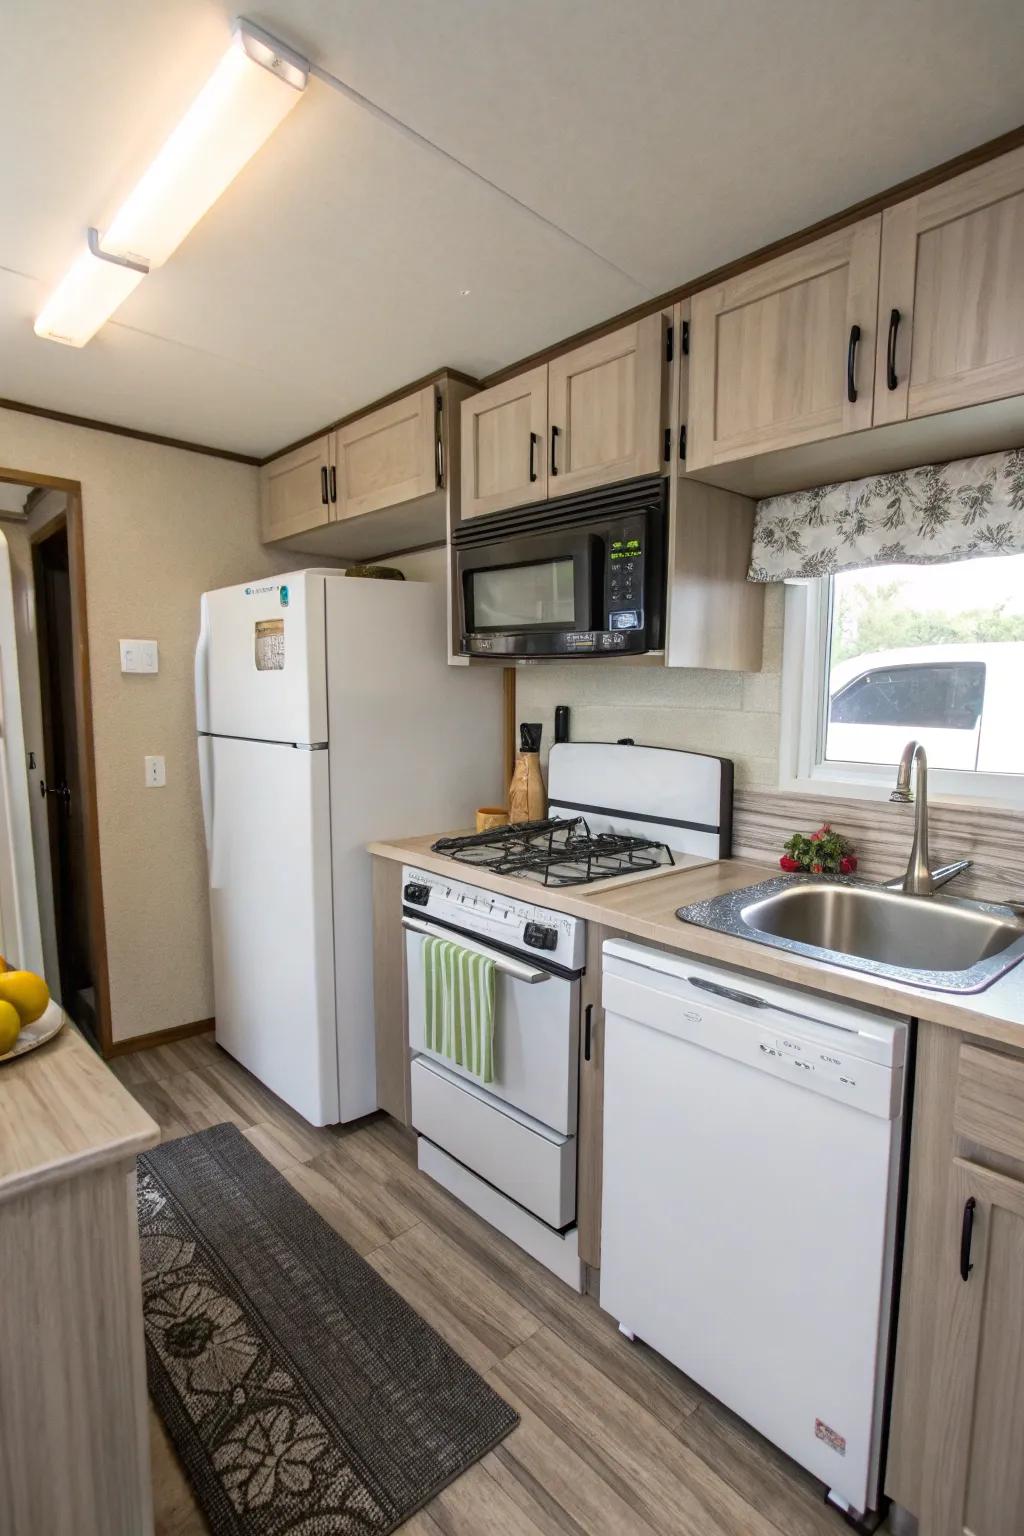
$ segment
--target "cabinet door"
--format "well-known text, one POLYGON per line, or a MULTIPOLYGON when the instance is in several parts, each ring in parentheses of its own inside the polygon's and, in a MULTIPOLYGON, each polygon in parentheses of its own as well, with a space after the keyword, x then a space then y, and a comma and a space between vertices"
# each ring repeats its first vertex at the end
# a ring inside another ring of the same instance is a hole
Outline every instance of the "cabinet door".
POLYGON ((655 473, 664 466, 664 428, 667 423, 665 397, 667 366, 665 355, 665 320, 657 313, 552 360, 548 367, 548 405, 549 427, 548 494, 552 497, 639 475, 655 473))
POLYGON ((430 494, 439 484, 437 450, 437 394, 432 384, 417 392, 340 427, 335 434, 336 502, 333 513, 338 519, 356 516, 430 494))
POLYGON ((687 469, 692 470, 854 431, 871 426, 881 215, 876 215, 693 296, 690 340, 687 469))
POLYGON ((329 490, 329 438, 325 435, 267 464, 261 469, 261 513, 263 542, 269 542, 324 526, 330 518, 329 490))
POLYGON ((922 1536, 1019 1536, 1024 1527, 1024 1282, 1024 1184, 961 1159, 955 1159, 953 1185, 957 1235, 963 1236, 962 1221, 973 1219, 972 1239, 944 1257, 942 1318, 930 1387, 921 1519, 922 1536))
POLYGON ((883 217, 875 419, 876 424, 918 417, 1024 393, 1024 147, 884 211, 883 217))
POLYGON ((462 464, 461 515, 463 519, 505 508, 519 506, 545 499, 548 493, 546 455, 548 371, 546 364, 472 396, 462 403, 462 464))

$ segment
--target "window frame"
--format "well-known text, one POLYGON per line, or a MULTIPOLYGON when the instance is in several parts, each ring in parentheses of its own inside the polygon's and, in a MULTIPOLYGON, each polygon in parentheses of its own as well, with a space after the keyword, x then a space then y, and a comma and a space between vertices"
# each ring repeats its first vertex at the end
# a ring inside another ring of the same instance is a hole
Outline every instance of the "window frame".
MULTIPOLYGON (((785 595, 779 759, 779 787, 783 792, 877 799, 880 789, 891 789, 895 780, 894 766, 824 759, 827 667, 831 624, 832 577, 785 582, 785 595)), ((1024 774, 1005 774, 929 767, 929 792, 932 799, 981 801, 1016 810, 1024 806, 1024 774)))

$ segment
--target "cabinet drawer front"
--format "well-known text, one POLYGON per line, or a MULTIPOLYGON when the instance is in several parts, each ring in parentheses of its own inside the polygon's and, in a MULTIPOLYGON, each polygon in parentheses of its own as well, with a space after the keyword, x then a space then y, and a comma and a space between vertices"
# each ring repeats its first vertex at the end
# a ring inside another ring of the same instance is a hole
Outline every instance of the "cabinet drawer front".
POLYGON ((455 1157, 458 1161, 557 1230, 569 1225, 575 1217, 576 1138, 559 1136, 525 1117, 511 1112, 486 1093, 420 1056, 411 1065, 413 1128, 455 1157))
POLYGON ((418 393, 398 401, 338 430, 336 439, 339 517, 356 516, 431 493, 436 487, 437 475, 435 447, 436 401, 434 386, 427 386, 418 393))
POLYGON ((954 1110, 954 1128, 957 1133, 982 1146, 1024 1160, 1024 1061, 965 1043, 960 1049, 954 1110))
POLYGON ((689 383, 688 470, 822 439, 871 425, 874 384, 875 329, 881 218, 877 215, 693 297, 689 383), (850 350, 854 326, 859 328, 859 342, 850 350), (848 399, 851 376, 856 399, 848 399))

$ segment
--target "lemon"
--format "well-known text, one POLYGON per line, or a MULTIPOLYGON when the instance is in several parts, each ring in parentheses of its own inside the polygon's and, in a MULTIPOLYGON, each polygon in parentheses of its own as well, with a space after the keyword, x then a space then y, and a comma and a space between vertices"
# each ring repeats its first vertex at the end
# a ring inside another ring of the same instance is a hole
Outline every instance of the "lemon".
POLYGON ((0 1056, 11 1050, 16 1042, 22 1026, 20 1017, 15 1007, 8 1002, 0 1001, 0 1056))
POLYGON ((0 975, 0 1000, 13 1006, 20 1017, 22 1026, 34 1022, 43 1014, 50 1000, 49 989, 42 978, 29 971, 9 970, 0 975))

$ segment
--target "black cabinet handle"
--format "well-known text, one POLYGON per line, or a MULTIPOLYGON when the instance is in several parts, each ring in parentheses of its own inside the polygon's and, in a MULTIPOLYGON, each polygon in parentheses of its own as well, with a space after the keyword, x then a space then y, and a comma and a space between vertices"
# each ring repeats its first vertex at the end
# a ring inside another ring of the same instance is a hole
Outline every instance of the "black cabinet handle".
POLYGON ((887 386, 890 391, 895 391, 899 385, 895 367, 895 359, 897 336, 901 315, 898 308, 892 308, 890 316, 887 343, 887 386))
POLYGON ((849 403, 855 403, 858 397, 855 381, 855 372, 857 349, 861 336, 861 328, 855 323, 851 328, 848 347, 847 370, 847 395, 849 403))
POLYGON ((584 1018, 584 1060, 588 1062, 591 1060, 592 1048, 592 1024, 593 1004, 588 1004, 585 1009, 584 1018))
POLYGON ((337 485, 336 466, 332 465, 330 468, 330 501, 335 504, 337 500, 337 485))
POLYGON ((328 472, 326 466, 321 466, 320 472, 321 480, 322 504, 327 505, 329 500, 328 491, 328 472))
POLYGON ((557 475, 558 471, 556 457, 556 444, 560 429, 557 425, 551 425, 550 473, 553 476, 557 475))
POLYGON ((437 487, 442 488, 444 484, 444 457, 443 434, 443 403, 439 393, 436 397, 435 414, 435 447, 436 479, 437 487))
POLYGON ((529 467, 529 481, 534 483, 537 479, 537 474, 535 462, 535 454, 537 445, 539 440, 536 432, 531 431, 530 436, 529 467))
POLYGON ((965 1203, 963 1212, 961 1233, 960 1252, 960 1273, 962 1281, 967 1282, 973 1267, 971 1256, 974 1218, 977 1200, 973 1197, 969 1197, 965 1203))

